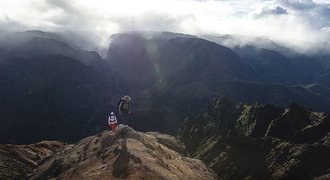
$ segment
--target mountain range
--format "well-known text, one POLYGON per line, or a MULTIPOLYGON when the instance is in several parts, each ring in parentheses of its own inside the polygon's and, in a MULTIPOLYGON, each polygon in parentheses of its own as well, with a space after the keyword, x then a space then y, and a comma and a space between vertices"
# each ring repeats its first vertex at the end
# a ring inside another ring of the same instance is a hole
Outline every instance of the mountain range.
MULTIPOLYGON (((149 107, 162 111, 167 115, 159 117, 157 124, 169 119, 162 119, 171 116, 171 122, 175 121, 180 123, 187 115, 196 114, 204 109, 213 97, 219 95, 225 95, 234 100, 249 103, 257 102, 285 106, 291 103, 297 103, 318 111, 329 112, 329 84, 327 80, 329 56, 325 55, 320 56, 299 54, 292 50, 290 54, 282 54, 273 50, 250 45, 238 47, 231 49, 221 45, 216 41, 212 42, 198 37, 164 32, 150 37, 140 32, 128 34, 117 34, 111 37, 111 42, 106 59, 115 70, 118 78, 117 83, 121 89, 137 98, 137 110, 141 107, 149 107), (174 113, 178 118, 172 117, 174 113)), ((159 130, 169 133, 174 133, 164 124, 159 130)), ((149 121, 141 130, 149 130, 149 121)), ((269 46, 280 50, 279 45, 269 46)))
POLYGON ((265 41, 265 48, 252 43, 241 46, 225 47, 226 43, 223 37, 215 36, 210 37, 164 32, 129 32, 112 35, 109 40, 110 43, 105 57, 101 57, 97 52, 86 49, 87 45, 82 43, 87 41, 73 39, 60 34, 37 31, 29 31, 17 33, 1 32, 0 57, 0 142, 16 144, 34 143, 42 140, 59 140, 71 143, 79 140, 84 137, 101 132, 108 128, 106 122, 107 117, 111 111, 116 111, 117 103, 121 97, 128 94, 132 97, 133 112, 131 118, 130 125, 140 131, 158 131, 174 135, 178 132, 185 117, 195 115, 205 110, 210 100, 219 95, 225 95, 233 100, 248 103, 265 103, 280 106, 296 103, 317 111, 329 112, 330 102, 329 54, 311 55, 301 54, 270 41, 265 41))

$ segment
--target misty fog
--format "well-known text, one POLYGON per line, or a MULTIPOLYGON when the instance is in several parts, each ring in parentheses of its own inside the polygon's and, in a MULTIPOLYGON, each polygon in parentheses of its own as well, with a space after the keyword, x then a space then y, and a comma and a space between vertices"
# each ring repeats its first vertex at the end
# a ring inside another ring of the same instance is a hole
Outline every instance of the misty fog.
POLYGON ((94 1, 64 0, 29 0, 25 1, 14 0, 12 1, 0 1, 0 31, 20 32, 30 30, 39 30, 49 32, 55 32, 73 40, 75 44, 79 44, 83 49, 96 50, 102 53, 109 43, 109 37, 115 33, 129 31, 167 31, 199 35, 235 35, 235 41, 228 42, 228 46, 234 45, 239 46, 248 43, 257 44, 260 37, 286 46, 300 52, 315 52, 315 49, 328 50, 329 46, 326 42, 330 39, 330 2, 325 0, 307 0, 303 1, 293 0, 275 0, 269 1, 254 0, 242 1, 208 0, 204 1, 184 0, 153 1, 149 0, 133 1, 129 0, 117 1, 98 0, 94 1))

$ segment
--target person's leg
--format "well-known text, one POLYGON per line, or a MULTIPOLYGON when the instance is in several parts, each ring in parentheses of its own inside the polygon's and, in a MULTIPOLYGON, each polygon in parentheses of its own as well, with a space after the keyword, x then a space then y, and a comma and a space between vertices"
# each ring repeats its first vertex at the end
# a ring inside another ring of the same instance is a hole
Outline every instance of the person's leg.
POLYGON ((126 113, 122 113, 121 118, 122 124, 125 125, 126 125, 126 113))
POLYGON ((117 116, 118 124, 123 124, 123 113, 117 116))
POLYGON ((125 125, 128 125, 129 115, 128 113, 123 113, 122 115, 122 119, 123 123, 121 124, 125 125))

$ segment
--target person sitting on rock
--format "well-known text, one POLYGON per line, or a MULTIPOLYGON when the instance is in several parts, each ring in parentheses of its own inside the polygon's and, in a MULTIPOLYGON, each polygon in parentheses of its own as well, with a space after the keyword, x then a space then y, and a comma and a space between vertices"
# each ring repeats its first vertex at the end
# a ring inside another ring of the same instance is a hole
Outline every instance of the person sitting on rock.
POLYGON ((117 123, 117 119, 114 113, 115 112, 111 112, 109 117, 108 118, 108 123, 109 127, 113 130, 116 128, 118 121, 117 123))
POLYGON ((131 114, 131 97, 127 95, 120 99, 120 100, 118 104, 118 110, 119 114, 121 117, 120 119, 122 124, 127 126, 128 120, 128 115, 131 114))

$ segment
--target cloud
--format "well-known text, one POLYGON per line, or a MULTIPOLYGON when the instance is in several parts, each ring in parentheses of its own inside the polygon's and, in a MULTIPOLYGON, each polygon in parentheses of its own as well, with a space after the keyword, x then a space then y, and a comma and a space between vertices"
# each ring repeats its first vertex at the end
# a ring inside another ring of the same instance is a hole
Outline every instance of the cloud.
POLYGON ((2 14, 2 16, 0 13, 0 30, 17 31, 23 28, 23 26, 18 22, 14 21, 7 16, 6 14, 2 14))
POLYGON ((287 14, 287 9, 285 9, 279 6, 274 7, 276 8, 264 7, 260 10, 259 10, 255 12, 250 14, 255 18, 261 18, 267 16, 271 16, 271 15, 275 16, 280 15, 287 15, 288 13, 287 14))
MULTIPOLYGON (((326 39, 330 39, 330 35, 327 29, 330 25, 330 2, 326 3, 325 1, 299 0, 278 0, 268 3, 260 4, 263 9, 271 7, 281 7, 281 9, 285 9, 285 17, 281 16, 269 18, 266 12, 266 16, 258 16, 270 22, 268 23, 270 24, 282 26, 282 30, 277 33, 282 35, 284 37, 292 43, 301 48, 307 50, 316 46, 326 39)), ((281 36, 274 38, 280 39, 281 36)), ((286 39, 281 39, 282 41, 286 39)))
POLYGON ((250 36, 266 36, 273 40, 284 42, 307 48, 307 44, 311 46, 315 44, 330 38, 329 32, 330 22, 330 4, 328 0, 268 0, 264 1, 260 0, 239 0, 235 1, 225 0, 141 0, 95 0, 91 1, 79 0, 13 0, 9 1, 0 1, 0 28, 3 30, 19 30, 38 29, 46 31, 76 31, 93 32, 93 38, 99 44, 105 41, 111 34, 123 31, 145 30, 146 31, 169 31, 198 34, 203 33, 226 34, 238 34, 250 36))

